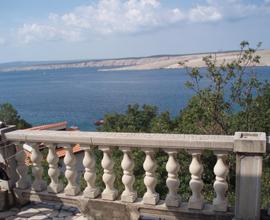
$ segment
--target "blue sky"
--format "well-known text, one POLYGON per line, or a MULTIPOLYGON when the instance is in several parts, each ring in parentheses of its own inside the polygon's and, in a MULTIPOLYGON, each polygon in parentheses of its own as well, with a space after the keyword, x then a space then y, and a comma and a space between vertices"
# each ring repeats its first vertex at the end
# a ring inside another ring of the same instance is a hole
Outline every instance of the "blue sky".
POLYGON ((263 42, 263 48, 270 48, 270 0, 149 0, 45 0, 1 0, 0 5, 0 62, 36 60, 52 60, 85 59, 106 58, 136 56, 143 56, 159 54, 176 54, 237 49, 241 40, 248 40, 254 45, 259 41, 263 42))

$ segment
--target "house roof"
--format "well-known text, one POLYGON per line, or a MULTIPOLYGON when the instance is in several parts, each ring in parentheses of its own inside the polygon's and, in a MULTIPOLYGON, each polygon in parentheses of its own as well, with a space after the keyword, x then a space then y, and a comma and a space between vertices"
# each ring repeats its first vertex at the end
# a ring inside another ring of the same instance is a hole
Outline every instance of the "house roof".
POLYGON ((36 126, 31 128, 25 129, 28 130, 62 130, 67 129, 67 121, 62 122, 54 123, 44 125, 36 126))
MULTIPOLYGON (((65 130, 74 131, 79 130, 79 129, 75 127, 69 128, 67 126, 67 121, 63 121, 65 122, 61 122, 49 124, 45 125, 37 126, 31 128, 25 129, 28 130, 57 130, 55 131, 61 130, 65 130)), ((56 153, 59 158, 61 158, 65 156, 66 152, 64 148, 62 147, 58 148, 56 148, 56 153)), ((26 165, 30 165, 31 163, 31 148, 30 150, 24 149, 26 156, 26 165)), ((77 144, 72 147, 72 150, 74 154, 75 154, 81 151, 82 151, 79 144, 77 144)), ((44 149, 44 145, 42 144, 41 144, 39 149, 41 150, 44 149)))
MULTIPOLYGON (((58 148, 57 150, 56 148, 56 153, 59 158, 63 157, 65 156, 65 152, 66 152, 64 148, 58 148)), ((83 150, 81 149, 79 144, 77 144, 73 146, 72 149, 73 153, 75 154, 83 150)))
MULTIPOLYGON (((64 157, 66 153, 65 149, 61 147, 62 148, 58 148, 56 149, 56 153, 58 157, 58 158, 62 158, 64 157)), ((25 162, 27 166, 31 165, 31 152, 30 152, 26 150, 24 150, 26 155, 26 159, 25 162)), ((72 150, 74 154, 78 153, 82 151, 82 149, 81 149, 79 144, 77 144, 73 146, 72 149, 72 150)), ((39 149, 45 149, 43 148, 45 147, 41 148, 39 149)))

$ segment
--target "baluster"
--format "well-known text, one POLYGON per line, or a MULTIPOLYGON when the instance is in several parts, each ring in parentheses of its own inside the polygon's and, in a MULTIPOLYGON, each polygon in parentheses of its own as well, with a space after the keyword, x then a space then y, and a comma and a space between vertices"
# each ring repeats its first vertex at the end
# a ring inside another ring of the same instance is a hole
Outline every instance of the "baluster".
POLYGON ((58 163, 59 159, 57 155, 55 150, 56 146, 55 144, 48 144, 47 146, 49 150, 47 157, 47 161, 49 165, 49 167, 48 174, 51 180, 51 182, 47 188, 47 191, 51 193, 58 193, 62 191, 63 189, 63 185, 60 181, 59 183, 59 177, 60 171, 58 167, 58 163))
POLYGON ((14 143, 16 146, 17 151, 16 154, 15 158, 17 163, 16 167, 16 171, 19 177, 17 182, 16 183, 16 188, 22 189, 26 189, 30 187, 30 181, 28 175, 28 168, 25 163, 25 158, 26 160, 25 153, 23 147, 23 143, 14 143))
POLYGON ((34 180, 32 184, 32 189, 36 191, 42 191, 46 189, 46 183, 43 179, 42 181, 43 169, 41 162, 43 158, 41 153, 39 149, 39 145, 38 143, 34 143, 29 145, 32 147, 31 162, 32 160, 32 173, 34 177, 34 180))
POLYGON ((137 192, 133 189, 133 185, 135 181, 135 178, 133 174, 134 162, 131 153, 131 149, 127 147, 122 147, 121 150, 122 150, 124 154, 123 159, 121 163, 121 166, 123 170, 123 174, 122 181, 125 187, 125 189, 122 194, 121 197, 121 201, 126 202, 130 202, 130 203, 134 202, 137 198, 137 192))
POLYGON ((83 161, 83 164, 85 168, 84 178, 87 184, 87 186, 84 191, 83 193, 84 197, 89 198, 95 198, 100 194, 100 190, 96 187, 95 183, 96 179, 96 161, 95 156, 93 152, 93 147, 91 147, 88 145, 80 145, 81 149, 83 149, 85 153, 83 161))
POLYGON ((104 169, 103 180, 105 187, 104 191, 102 193, 102 199, 109 200, 114 200, 117 198, 118 194, 118 192, 114 187, 115 176, 113 172, 114 163, 112 159, 112 153, 110 148, 108 147, 101 147, 99 148, 102 152, 103 150, 103 158, 101 162, 102 168, 104 169))
POLYGON ((228 203, 226 195, 226 191, 228 190, 228 184, 226 180, 229 170, 226 164, 226 159, 227 155, 223 153, 218 153, 216 154, 217 158, 217 162, 214 168, 214 172, 216 176, 215 182, 214 183, 214 187, 216 194, 216 196, 213 201, 214 210, 217 211, 227 211, 228 203))
POLYGON ((145 160, 143 164, 143 167, 145 171, 144 183, 147 189, 147 191, 144 195, 143 198, 143 202, 144 204, 148 204, 155 205, 159 200, 159 194, 155 192, 155 187, 157 183, 156 175, 155 173, 157 166, 155 159, 155 153, 153 149, 146 149, 144 151, 146 155, 145 160))
POLYGON ((164 150, 168 153, 169 157, 166 165, 166 169, 168 173, 168 178, 167 176, 166 184, 169 190, 165 200, 166 206, 178 207, 179 206, 181 202, 181 198, 179 194, 177 193, 179 188, 180 182, 178 177, 178 173, 180 169, 180 166, 177 160, 176 159, 177 151, 175 150, 164 150))
POLYGON ((65 150, 65 153, 64 162, 66 166, 65 176, 68 182, 67 186, 65 187, 64 191, 66 195, 77 195, 80 191, 80 189, 77 183, 76 182, 77 173, 76 168, 76 158, 73 153, 72 146, 70 145, 66 145, 64 146, 65 150))
POLYGON ((198 151, 193 151, 191 152, 192 156, 192 161, 189 167, 189 170, 191 174, 191 179, 189 184, 192 191, 192 195, 189 199, 188 208, 193 209, 202 209, 204 204, 204 200, 202 195, 201 193, 203 186, 203 180, 202 182, 201 176, 203 172, 203 166, 200 159, 201 153, 198 151))

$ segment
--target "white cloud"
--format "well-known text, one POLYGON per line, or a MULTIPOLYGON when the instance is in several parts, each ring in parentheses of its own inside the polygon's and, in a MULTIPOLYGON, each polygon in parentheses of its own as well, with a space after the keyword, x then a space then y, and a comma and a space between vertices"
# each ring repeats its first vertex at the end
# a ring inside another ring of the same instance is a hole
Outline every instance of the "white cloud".
POLYGON ((195 22, 202 22, 213 21, 217 21, 222 19, 222 15, 218 9, 218 8, 211 6, 196 6, 196 7, 190 10, 189 17, 190 21, 195 22))
POLYGON ((252 16, 256 15, 259 16, 266 13, 267 12, 267 8, 266 8, 268 0, 266 0, 260 4, 250 3, 248 3, 242 0, 207 0, 208 5, 209 5, 218 9, 225 19, 231 20, 240 19, 248 16, 252 16))
POLYGON ((131 0, 127 1, 115 0, 101 0, 98 4, 94 5, 82 6, 77 8, 72 12, 59 16, 64 25, 73 27, 74 28, 90 29, 95 32, 103 34, 122 32, 136 32, 140 30, 148 27, 152 28, 156 26, 161 26, 166 24, 171 21, 165 17, 172 12, 168 9, 161 8, 159 1, 155 0, 131 0))
POLYGON ((46 40, 54 40, 77 41, 87 39, 94 34, 97 35, 105 35, 119 33, 137 33, 150 30, 157 28, 162 28, 174 24, 186 22, 217 22, 226 19, 228 20, 242 18, 266 10, 264 6, 269 5, 269 0, 265 0, 261 5, 252 4, 248 4, 240 0, 208 0, 203 4, 199 4, 187 9, 182 9, 178 7, 174 8, 169 8, 162 4, 160 0, 100 0, 95 3, 91 3, 87 5, 80 6, 69 12, 64 14, 49 14, 48 21, 43 24, 24 24, 18 31, 18 36, 22 42, 27 43, 46 40))
POLYGON ((26 43, 42 41, 46 40, 47 41, 60 40, 71 41, 69 42, 75 41, 79 41, 81 40, 81 36, 80 32, 77 32, 73 30, 58 29, 57 27, 47 25, 33 24, 24 24, 23 27, 19 28, 18 32, 18 36, 19 42, 26 43))
POLYGON ((75 41, 82 40, 84 35, 97 34, 104 35, 114 33, 131 33, 138 32, 168 25, 169 24, 184 19, 184 17, 179 9, 168 9, 161 6, 160 0, 99 0, 96 4, 92 4, 80 6, 68 13, 64 14, 50 14, 47 24, 24 24, 18 31, 18 36, 21 42, 26 43, 45 40, 58 40, 75 41))

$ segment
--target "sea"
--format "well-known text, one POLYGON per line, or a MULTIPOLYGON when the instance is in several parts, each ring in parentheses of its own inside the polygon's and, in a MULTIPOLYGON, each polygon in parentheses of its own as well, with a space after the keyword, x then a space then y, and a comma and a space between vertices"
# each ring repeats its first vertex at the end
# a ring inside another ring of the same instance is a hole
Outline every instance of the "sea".
MULTIPOLYGON (((10 102, 17 110, 21 117, 33 125, 39 125, 63 121, 67 121, 69 126, 77 126, 80 130, 87 131, 92 131, 96 130, 95 121, 104 118, 105 114, 117 112, 118 113, 124 113, 127 109, 127 105, 138 103, 139 105, 148 104, 157 106, 160 112, 168 110, 173 118, 185 107, 189 99, 194 95, 193 91, 185 87, 185 82, 190 79, 185 69, 166 69, 135 71, 100 71, 95 68, 66 68, 68 69, 0 72, 0 103, 10 102)), ((256 67, 257 76, 261 81, 270 80, 270 67, 256 67)), ((207 85, 208 81, 203 81, 202 84, 207 85)))

